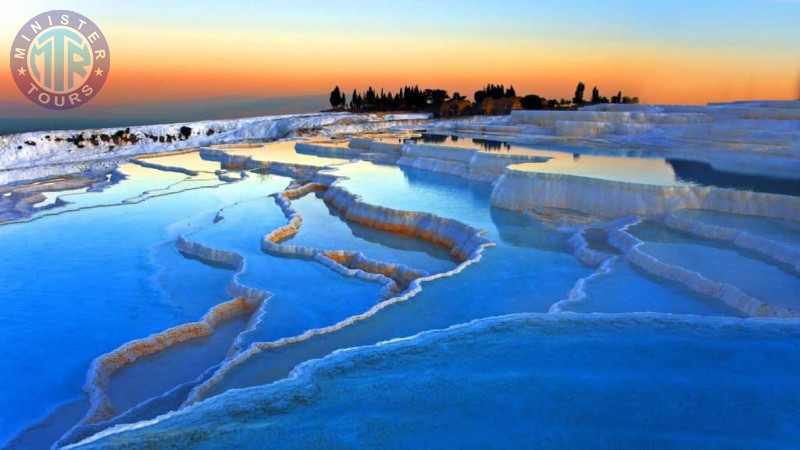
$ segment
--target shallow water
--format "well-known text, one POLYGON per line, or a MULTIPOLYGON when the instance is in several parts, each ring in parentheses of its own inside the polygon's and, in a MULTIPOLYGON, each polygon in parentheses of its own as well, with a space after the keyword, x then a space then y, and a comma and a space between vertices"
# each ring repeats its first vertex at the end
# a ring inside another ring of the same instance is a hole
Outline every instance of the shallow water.
POLYGON ((192 151, 184 153, 162 156, 147 157, 142 160, 146 163, 152 163, 172 167, 178 167, 192 170, 200 172, 204 172, 213 173, 220 169, 219 163, 203 160, 196 151, 192 151))
POLYGON ((565 304, 562 310, 580 313, 596 313, 661 312, 699 315, 744 317, 741 313, 716 300, 692 292, 684 287, 656 280, 636 271, 621 258, 616 258, 609 268, 609 273, 589 280, 585 286, 586 297, 576 302, 565 304))
MULTIPOLYGON (((222 211, 223 220, 205 229, 186 235, 189 240, 218 249, 237 252, 246 258, 246 269, 239 277, 239 281, 246 286, 262 289, 274 294, 263 306, 264 313, 258 326, 243 335, 243 346, 259 341, 271 341, 298 335, 307 330, 333 324, 350 316, 367 310, 381 299, 379 284, 342 276, 314 261, 268 255, 261 250, 260 243, 266 233, 285 224, 287 220, 272 198, 267 197, 237 204, 222 211)), ((275 176, 273 187, 285 186, 287 179, 275 176)), ((334 216, 331 221, 339 221, 334 216)))
MULTIPOLYGON (((321 357, 336 349, 375 344, 380 341, 408 336, 430 329, 439 329, 477 319, 498 315, 527 312, 546 312, 554 304, 563 299, 576 281, 591 274, 592 270, 581 265, 570 253, 569 234, 522 214, 490 208, 488 185, 414 169, 383 166, 363 162, 341 166, 337 172, 349 178, 339 182, 367 202, 408 210, 424 210, 461 220, 484 229, 497 246, 487 249, 478 264, 468 267, 459 275, 424 283, 422 292, 409 300, 388 306, 374 315, 335 331, 260 353, 231 370, 207 395, 219 394, 229 389, 264 384, 286 377, 291 368, 305 360, 321 357)), ((642 301, 616 306, 623 311, 665 311, 681 313, 719 315, 740 315, 733 310, 710 299, 690 294, 688 290, 660 284, 631 271, 619 271, 613 278, 623 285, 641 289, 638 293, 642 301)), ((614 310, 595 306, 590 311, 614 310)))
POLYGON ((323 167, 328 165, 347 162, 347 159, 325 157, 296 153, 294 147, 297 141, 277 141, 279 142, 268 143, 254 147, 242 148, 232 148, 225 146, 215 147, 223 149, 228 153, 234 155, 251 156, 258 160, 282 162, 286 163, 301 164, 323 167))
POLYGON ((469 148, 489 153, 532 155, 550 158, 546 163, 526 163, 514 165, 514 169, 536 172, 574 175, 623 182, 628 182, 662 186, 710 186, 800 196, 800 181, 773 177, 768 174, 741 174, 715 169, 709 164, 665 157, 658 152, 646 148, 633 150, 622 147, 595 148, 584 145, 578 146, 573 142, 550 141, 545 144, 526 144, 488 138, 462 137, 455 135, 444 135, 424 133, 419 137, 408 139, 404 141, 449 147, 469 148))
POLYGON ((796 379, 800 365, 797 326, 772 322, 713 320, 688 316, 629 315, 580 316, 576 315, 543 316, 534 314, 503 317, 383 345, 350 350, 307 365, 295 377, 270 385, 232 392, 142 430, 113 435, 90 444, 87 448, 101 448, 135 442, 141 445, 157 445, 167 436, 176 445, 190 445, 211 449, 232 447, 257 448, 267 439, 278 448, 380 446, 389 442, 400 447, 417 447, 421 442, 434 447, 528 447, 532 441, 559 448, 641 448, 704 447, 791 448, 800 438, 800 426, 794 412, 800 405, 796 379), (224 417, 224 425, 207 432, 208 423, 221 424, 218 417, 224 417))
POLYGON ((640 248, 645 252, 669 264, 674 264, 695 271, 712 280, 737 286, 746 293, 760 300, 773 304, 790 308, 800 308, 800 278, 784 268, 777 267, 763 260, 705 240, 696 238, 658 226, 643 224, 632 229, 632 234, 646 242, 640 248))
POLYGON ((224 322, 208 337, 188 341, 175 346, 166 351, 138 359, 134 364, 124 367, 113 375, 108 392, 117 411, 123 412, 151 398, 159 396, 179 385, 193 381, 211 367, 223 361, 233 341, 245 328, 249 320, 249 315, 243 315, 224 322))
POLYGON ((0 400, 0 410, 15 411, 13 415, 2 415, 2 436, 39 417, 56 404, 80 396, 85 373, 91 360, 125 342, 179 324, 199 319, 209 307, 226 299, 225 288, 231 273, 184 259, 174 248, 173 241, 177 234, 205 220, 236 194, 215 192, 210 189, 185 192, 180 196, 164 196, 133 204, 123 204, 48 217, 28 223, 10 224, 0 227, 0 243, 6 256, 0 260, 0 271, 3 275, 3 307, 0 345, 4 357, 0 363, 0 382, 4 387, 0 400))
MULTIPOLYGON (((459 264, 447 249, 423 240, 354 224, 314 192, 291 200, 292 207, 303 219, 298 232, 279 244, 361 252, 368 258, 449 276, 421 281, 422 290, 399 301, 388 299, 382 283, 340 274, 314 259, 261 250, 264 236, 289 222, 271 194, 284 190, 292 180, 285 176, 251 173, 236 183, 216 177, 220 165, 190 153, 145 159, 150 163, 199 171, 197 176, 125 163, 118 171, 127 177, 99 192, 78 190, 57 196, 70 203, 37 213, 28 221, 0 226, 0 246, 7 257, 0 260, 4 294, 0 319, 0 384, 0 409, 19 413, 0 417, 0 442, 47 415, 47 411, 67 401, 77 401, 76 412, 86 406, 78 399, 91 360, 129 341, 200 319, 212 307, 231 299, 228 288, 232 281, 273 294, 253 313, 228 321, 212 336, 177 345, 126 366, 112 376, 109 394, 119 413, 186 383, 231 357, 240 362, 217 373, 200 398, 228 399, 231 389, 263 385, 284 379, 299 364, 356 346, 379 351, 378 343, 503 315, 536 313, 542 316, 513 331, 525 340, 537 334, 537 320, 553 325, 545 314, 558 303, 568 328, 557 327, 514 351, 537 346, 550 365, 539 374, 500 351, 481 356, 499 368, 521 372, 551 390, 524 399, 533 403, 564 397, 568 384, 598 378, 582 385, 592 402, 612 402, 624 409, 645 407, 684 385, 676 368, 700 343, 695 337, 710 333, 716 341, 701 349, 710 355, 731 350, 720 343, 729 338, 749 344, 739 331, 715 334, 712 324, 743 315, 721 302, 633 269, 610 243, 600 219, 559 211, 540 217, 490 207, 492 185, 417 169, 296 154, 293 141, 226 148, 227 152, 263 160, 331 167, 325 173, 345 177, 335 182, 369 204, 402 210, 433 213, 485 231, 485 236, 493 245, 480 252, 480 261, 459 264), (178 237, 220 251, 236 252, 245 259, 241 272, 180 254, 176 246, 178 237), (690 335, 685 348, 671 332, 649 331, 647 323, 659 324, 661 319, 627 315, 638 311, 703 317, 698 328, 678 324, 690 335), (559 226, 573 219, 589 228, 584 234, 591 248, 616 259, 601 268, 578 261, 571 240, 576 228, 559 226), (641 397, 612 400, 597 386, 625 386, 623 379, 636 381, 641 397), (587 325, 597 315, 584 313, 621 313, 621 320, 596 331, 587 325), (638 368, 632 374, 602 363, 610 356, 638 368), (582 278, 585 298, 565 303, 582 278), (665 376, 648 386, 644 374, 664 369, 665 376), (639 356, 660 350, 670 355, 667 362, 639 356), (265 347, 246 358, 230 352, 234 341, 238 352, 265 347), (643 341, 632 343, 631 329, 643 341), (560 352, 582 358, 553 357, 560 352), (559 381, 546 382, 560 372, 559 381)), ((646 223, 629 230, 645 242, 642 250, 665 261, 738 286, 755 297, 782 306, 797 307, 798 278, 783 268, 725 246, 667 230, 662 225, 646 223)), ((654 183, 679 183, 662 159, 602 157, 514 147, 507 150, 554 156, 549 162, 536 165, 585 176, 647 178, 654 183)), ((796 243, 797 224, 688 211, 678 215, 743 229, 789 244, 796 243)), ((408 359, 408 371, 387 361, 388 376, 424 382, 418 370, 429 370, 440 364, 424 356, 408 359)), ((763 373, 731 381, 738 402, 752 406, 748 396, 765 396, 767 391, 754 388, 751 382, 763 373)), ((508 345, 514 339, 479 335, 474 345, 508 345)), ((324 394, 320 403, 337 412, 348 398, 324 394)), ((369 381, 352 384, 354 401, 360 399, 376 386, 369 381)), ((702 381, 715 389, 714 380, 741 366, 736 362, 702 381)), ((761 344, 762 348, 781 357, 790 343, 761 344)), ((798 397, 771 399, 762 404, 784 409, 798 397)), ((672 437, 684 419, 664 413, 672 437)), ((454 344, 455 361, 468 353, 469 344, 454 344)), ((346 387, 346 379, 330 378, 335 393, 346 387)), ((476 403, 481 398, 475 385, 463 386, 476 403)), ((729 433, 731 429, 721 421, 707 430, 729 433)), ((710 396, 680 398, 706 406, 710 396)), ((782 366, 777 359, 769 359, 764 374, 782 366)), ((692 360, 697 373, 710 370, 702 361, 692 360)), ((692 418, 701 410, 690 405, 684 408, 692 418)), ((450 373, 473 369, 466 361, 450 373)), ((575 435, 567 427, 552 438, 575 435)), ((743 412, 730 423, 742 423, 749 413, 743 412)), ((295 431, 302 428, 294 418, 286 418, 295 431)), ((583 430, 591 437, 601 421, 583 430)), ((555 406, 547 411, 567 421, 555 406)), ((467 417, 453 408, 452 418, 467 417)), ((376 373, 358 374, 371 381, 376 373)), ((489 152, 486 142, 473 142, 489 152)), ((388 380, 378 382, 391 392, 388 380)), ((775 381, 783 389, 786 379, 775 381)))
POLYGON ((800 249, 800 224, 795 222, 752 216, 741 215, 699 210, 681 210, 674 214, 679 217, 690 219, 713 225, 745 231, 754 235, 770 239, 796 249, 800 249))
POLYGON ((326 205, 321 198, 321 194, 314 195, 313 193, 292 201, 293 208, 303 217, 303 223, 296 235, 289 240, 287 244, 329 249, 338 249, 363 252, 369 258, 385 262, 401 264, 432 273, 437 273, 447 271, 455 267, 456 263, 447 250, 416 238, 375 230, 365 226, 346 222, 335 209, 326 205))

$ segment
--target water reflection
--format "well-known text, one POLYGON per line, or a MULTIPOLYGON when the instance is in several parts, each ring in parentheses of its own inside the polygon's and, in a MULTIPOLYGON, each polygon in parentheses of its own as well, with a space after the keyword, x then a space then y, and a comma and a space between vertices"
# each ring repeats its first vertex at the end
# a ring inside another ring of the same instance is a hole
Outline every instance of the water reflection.
POLYGON ((701 162, 668 159, 667 163, 671 166, 677 178, 686 182, 708 186, 712 186, 767 193, 796 196, 800 196, 800 181, 780 178, 776 178, 760 175, 750 175, 728 172, 715 169, 709 164, 701 162))

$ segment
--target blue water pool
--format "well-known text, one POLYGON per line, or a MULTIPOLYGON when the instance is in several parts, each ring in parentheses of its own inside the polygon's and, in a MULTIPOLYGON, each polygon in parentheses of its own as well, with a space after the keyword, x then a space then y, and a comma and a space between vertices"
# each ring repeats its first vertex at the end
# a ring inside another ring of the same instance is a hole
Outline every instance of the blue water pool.
MULTIPOLYGON (((158 445, 168 436, 176 447, 195 443, 204 448, 257 447, 268 441, 280 446, 419 445, 421 438, 428 446, 519 446, 535 441, 555 447, 706 447, 785 448, 799 439, 797 374, 799 319, 755 319, 718 292, 698 287, 695 276, 727 284, 790 313, 798 308, 799 277, 793 267, 720 240, 713 241, 666 227, 664 217, 602 217, 568 211, 518 212, 491 206, 493 185, 416 168, 298 154, 290 141, 217 147, 230 155, 251 156, 250 167, 230 172, 197 151, 151 158, 114 168, 112 184, 98 177, 93 187, 47 192, 45 208, 0 226, 0 352, 0 412, 0 441, 22 448, 74 443, 116 423, 123 427, 97 436, 87 446, 158 445), (102 387, 115 408, 93 424, 81 420, 97 401, 81 391, 93 359, 143 337, 161 347, 140 356, 130 349, 102 387), (169 334, 169 329, 201 320, 208 311, 241 301, 249 306, 198 335, 169 334), (342 189, 361 202, 337 203, 325 195, 342 189), (292 180, 292 170, 319 174, 305 192, 297 190, 314 175, 292 180), (147 425, 125 426, 173 411, 147 425), (656 263, 677 268, 667 273, 652 269, 656 263)), ((542 152, 550 171, 613 180, 689 186, 664 160, 585 155, 487 141, 421 136, 419 143, 468 147, 488 152, 542 152)), ((749 232, 794 249, 799 229, 794 221, 702 211, 677 211, 675 217, 749 232)), ((408 138, 406 134, 382 135, 387 143, 408 138)), ((322 144, 346 146, 339 138, 322 144)))

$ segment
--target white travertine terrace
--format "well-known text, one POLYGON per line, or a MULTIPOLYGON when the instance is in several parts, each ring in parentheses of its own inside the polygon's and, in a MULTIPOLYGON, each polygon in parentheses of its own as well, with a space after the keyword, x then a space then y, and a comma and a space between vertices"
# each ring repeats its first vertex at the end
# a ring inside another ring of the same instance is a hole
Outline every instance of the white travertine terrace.
POLYGON ((124 178, 119 172, 111 171, 111 176, 104 173, 94 173, 90 172, 78 173, 46 180, 38 183, 28 185, 0 187, 0 224, 8 222, 22 221, 42 211, 62 206, 67 202, 57 197, 52 203, 46 203, 47 197, 45 193, 55 194, 74 190, 85 189, 98 192, 124 178))
POLYGON ((400 155, 403 144, 397 143, 391 143, 375 141, 368 139, 354 138, 349 141, 349 147, 352 148, 365 150, 366 152, 377 153, 384 153, 400 155))
POLYGON ((475 180, 491 182, 501 175, 506 167, 513 164, 528 163, 544 163, 550 158, 539 156, 480 152, 475 149, 456 147, 406 143, 401 147, 402 157, 396 162, 398 164, 475 180))
POLYGON ((635 222, 626 225, 609 233, 609 242, 624 252, 625 257, 628 262, 650 274, 657 277, 679 283, 698 293, 720 300, 731 307, 749 316, 756 317, 800 318, 800 312, 787 308, 780 307, 766 303, 747 294, 737 287, 729 284, 711 280, 697 272, 675 265, 663 262, 641 250, 643 242, 627 231, 635 222))
MULTIPOLYGON (((709 114, 699 113, 626 112, 611 112, 584 110, 578 111, 512 111, 508 124, 526 124, 535 125, 545 128, 558 128, 559 123, 569 122, 611 124, 626 124, 681 125, 714 122, 714 117, 709 114)), ((590 127, 588 131, 590 135, 597 130, 590 127)))
POLYGON ((185 404, 192 404, 202 399, 206 393, 222 380, 230 370, 261 352, 276 347, 305 340, 313 336, 332 332, 372 316, 388 305, 409 299, 421 291, 424 282, 457 274, 470 265, 478 262, 484 249, 494 244, 482 236, 484 232, 452 219, 443 218, 429 213, 401 211, 368 204, 361 201, 360 197, 335 184, 336 177, 323 174, 312 182, 301 186, 294 183, 286 190, 274 196, 288 220, 287 225, 267 234, 262 241, 262 247, 265 251, 312 258, 339 273, 384 283, 384 300, 366 312, 325 328, 309 330, 299 336, 285 338, 275 342, 257 342, 225 362, 211 378, 194 389, 185 404), (431 275, 400 265, 371 260, 358 253, 287 245, 279 242, 294 235, 302 223, 302 218, 291 206, 290 198, 305 195, 315 191, 323 191, 323 199, 342 213, 345 219, 380 230, 406 234, 447 247, 461 262, 457 267, 447 272, 431 275), (320 184, 320 180, 330 181, 330 185, 320 184))
POLYGON ((339 250, 328 250, 287 244, 282 242, 291 239, 296 234, 302 223, 302 216, 295 211, 291 204, 291 198, 298 198, 311 193, 330 189, 325 185, 314 182, 310 182, 298 187, 291 186, 282 192, 273 195, 276 203, 281 209, 288 221, 286 225, 278 228, 265 235, 261 243, 261 248, 266 253, 311 259, 324 265, 338 273, 368 281, 380 282, 383 286, 382 297, 387 299, 408 288, 409 284, 415 279, 429 276, 427 272, 412 269, 403 265, 377 261, 366 258, 362 253, 339 250))
POLYGON ((585 289, 586 283, 593 279, 607 274, 611 272, 611 264, 615 262, 618 258, 618 256, 612 256, 605 259, 600 265, 597 270, 586 277, 578 279, 572 289, 570 290, 565 298, 557 302, 550 307, 548 311, 550 313, 559 313, 563 312, 565 307, 582 301, 587 295, 585 289))
POLYGON ((668 214, 664 220, 664 224, 673 229, 708 239, 725 242, 735 247, 754 252, 762 256, 790 266, 796 273, 800 274, 800 253, 797 249, 764 237, 755 235, 743 230, 710 224, 684 217, 679 217, 674 214, 668 214))
POLYGON ((302 154, 306 154, 326 156, 340 158, 359 158, 363 156, 364 152, 360 149, 356 148, 326 145, 302 142, 298 142, 295 146, 295 152, 302 154))
POLYGON ((200 148, 199 153, 202 158, 206 160, 219 162, 224 170, 260 170, 297 179, 310 179, 321 168, 317 166, 270 161, 259 161, 249 156, 227 154, 224 150, 208 148, 200 148))
POLYGON ((761 216, 789 220, 800 221, 800 197, 737 190, 724 188, 692 186, 660 186, 607 180, 564 174, 542 173, 516 169, 512 166, 507 168, 505 173, 497 182, 490 201, 495 206, 518 211, 540 207, 549 207, 573 210, 605 217, 615 217, 635 214, 649 216, 659 216, 681 209, 704 209, 714 211, 761 216))
MULTIPOLYGON (((206 399, 231 370, 259 353, 335 331, 368 318, 389 305, 416 296, 426 281, 455 275, 480 260, 483 250, 493 245, 479 230, 464 223, 425 212, 401 211, 367 203, 337 183, 337 175, 318 166, 263 161, 205 146, 257 139, 291 136, 305 132, 305 126, 327 134, 421 125, 419 116, 382 117, 339 115, 309 115, 258 123, 258 119, 206 122, 190 125, 200 136, 168 144, 146 143, 125 145, 113 157, 202 146, 199 152, 204 159, 220 162, 224 170, 255 170, 292 177, 296 181, 273 197, 288 221, 283 227, 266 231, 260 243, 263 252, 315 261, 340 274, 383 284, 382 300, 365 313, 352 316, 336 324, 272 342, 257 342, 244 349, 242 334, 233 342, 227 358, 194 385, 183 406, 206 399), (372 260, 357 252, 292 245, 291 239, 302 225, 302 217, 292 208, 291 199, 316 192, 346 220, 379 230, 405 234, 446 247, 460 263, 454 270, 433 275, 401 265, 372 260), (204 133, 217 126, 214 136, 204 133)), ((733 285, 716 281, 688 269, 661 261, 642 249, 643 242, 627 231, 642 219, 659 221, 673 229, 757 254, 800 273, 800 251, 748 231, 704 223, 673 214, 683 208, 758 216, 800 222, 800 197, 703 186, 662 186, 535 171, 538 164, 515 168, 516 164, 536 162, 546 169, 548 157, 486 152, 465 148, 351 138, 347 148, 303 141, 295 146, 298 153, 386 162, 495 184, 491 196, 491 205, 519 212, 552 207, 591 215, 596 222, 576 228, 570 241, 575 258, 595 271, 577 280, 565 298, 549 307, 552 314, 586 298, 585 284, 612 271, 612 264, 623 260, 654 277, 678 283, 695 292, 718 300, 751 317, 800 318, 799 311, 770 304, 768 298, 756 298, 733 285), (582 230, 599 227, 608 232, 608 242, 623 253, 614 255, 590 248, 582 230)), ((597 105, 577 111, 515 111, 509 116, 430 122, 431 129, 524 143, 566 144, 602 155, 652 155, 706 163, 719 170, 800 179, 800 101, 796 102, 759 102, 698 106, 597 105)), ((243 285, 238 279, 247 264, 242 255, 201 245, 181 236, 175 245, 185 255, 235 270, 228 288, 232 300, 213 307, 201 321, 179 326, 125 345, 94 360, 84 385, 92 407, 77 427, 109 420, 117 414, 106 392, 110 378, 120 367, 185 341, 210 335, 222 321, 240 314, 252 314, 246 332, 258 326, 271 293, 243 285)), ((27 148, 14 158, 6 148, 43 133, 0 139, 0 163, 24 169, 51 159, 63 146, 27 148)), ((57 156, 53 161, 74 164, 80 158, 98 158, 94 148, 74 157, 57 156)), ((179 125, 133 128, 139 132, 176 133, 179 125)), ((196 175, 193 170, 138 161, 138 165, 196 175)), ((74 427, 60 444, 72 443, 77 436, 74 427)), ((235 177, 219 172, 221 181, 236 181, 235 177)), ((0 208, 13 200, 0 196, 0 208)), ((49 173, 46 164, 37 173, 49 173)))
MULTIPOLYGON (((198 322, 191 323, 177 326, 151 336, 126 343, 118 348, 95 359, 88 370, 84 390, 89 398, 90 408, 84 417, 64 435, 67 439, 81 427, 112 419, 121 412, 115 410, 107 391, 111 378, 116 371, 125 366, 134 363, 137 359, 157 353, 184 342, 210 336, 222 322, 243 314, 252 314, 271 294, 267 292, 245 286, 238 282, 238 276, 245 268, 245 261, 242 256, 234 252, 213 249, 187 240, 182 235, 175 244, 182 253, 209 263, 218 264, 237 271, 229 285, 228 290, 233 299, 215 306, 198 322)), ((233 343, 232 352, 237 351, 237 343, 233 343)))
POLYGON ((333 185, 322 195, 325 201, 340 210, 346 219, 361 224, 380 230, 409 235, 441 245, 449 249, 451 253, 462 262, 475 256, 476 252, 490 241, 483 237, 484 232, 456 220, 437 216, 430 213, 402 211, 384 207, 372 205, 362 202, 359 196, 353 194, 340 186, 333 185))
POLYGON ((199 175, 199 171, 178 166, 171 166, 160 164, 154 163, 141 159, 136 158, 129 161, 132 163, 138 165, 142 167, 155 169, 163 171, 181 173, 190 176, 195 176, 199 175))
POLYGON ((178 326, 142 339, 129 342, 114 350, 95 359, 91 364, 84 387, 90 402, 90 408, 85 417, 79 422, 78 426, 97 422, 113 418, 118 412, 114 410, 113 404, 107 393, 107 389, 114 372, 142 357, 152 355, 180 343, 191 340, 210 336, 222 322, 236 316, 253 312, 260 305, 261 299, 254 301, 239 297, 213 307, 199 322, 191 323, 178 326))
MULTIPOLYGON (((630 331, 637 338, 626 340, 626 347, 615 346, 619 354, 645 355, 657 360, 662 355, 653 349, 653 339, 640 332, 655 333, 656 339, 671 338, 679 346, 687 345, 682 336, 695 336, 703 342, 725 342, 733 332, 765 341, 796 339, 797 331, 794 324, 776 320, 744 320, 732 318, 707 318, 694 316, 646 313, 620 314, 553 314, 523 313, 482 319, 441 330, 430 330, 409 338, 393 340, 380 345, 342 349, 320 359, 305 362, 297 366, 287 378, 271 384, 229 391, 214 401, 209 401, 142 423, 127 425, 105 431, 80 443, 91 449, 135 443, 141 446, 158 446, 169 440, 179 446, 190 446, 207 440, 212 432, 216 443, 223 442, 231 446, 247 447, 264 443, 259 438, 268 432, 285 439, 282 443, 289 446, 307 447, 310 441, 304 433, 290 434, 267 411, 282 415, 292 414, 299 403, 312 410, 322 408, 322 398, 338 373, 348 380, 362 380, 365 376, 358 368, 385 367, 381 362, 428 353, 431 348, 466 349, 464 358, 474 358, 482 362, 482 369, 502 372, 498 379, 509 380, 507 368, 485 363, 487 353, 523 359, 541 340, 564 335, 575 337, 552 353, 542 353, 551 357, 573 356, 576 347, 584 350, 571 360, 579 362, 569 367, 581 367, 581 355, 595 351, 595 346, 586 351, 585 342, 600 336, 613 336, 630 331), (208 430, 208 423, 217 423, 224 418, 232 426, 208 430), (519 334, 521 330, 536 331, 531 335, 519 334)), ((546 438, 567 447, 574 442, 572 435, 560 432, 546 438)), ((329 396, 348 401, 348 393, 343 389, 329 396)), ((385 426, 377 431, 392 430, 393 421, 380 417, 385 426)), ((419 398, 430 391, 419 387, 412 391, 419 398)), ((638 371, 633 379, 644 379, 652 383, 653 379, 638 371)), ((563 365, 558 365, 544 376, 555 377, 563 365)), ((541 428, 548 428, 550 415, 543 415, 541 428)), ((436 354, 443 360, 450 360, 453 352, 436 354)), ((581 408, 582 417, 598 412, 581 408)), ((431 405, 443 401, 438 396, 425 403, 431 405)), ((379 402, 388 397, 386 389, 381 389, 379 402)), ((537 353, 534 360, 544 365, 545 358, 537 353)), ((718 347, 712 347, 714 352, 703 355, 719 355, 718 347)), ((407 427, 395 427, 396 432, 407 432, 407 427)), ((686 376, 678 369, 673 372, 677 377, 686 376)), ((411 368, 418 371, 430 366, 415 366, 411 368)), ((481 372, 480 380, 493 379, 486 376, 481 372)), ((463 393, 459 386, 451 392, 463 393)), ((424 382, 435 382, 435 375, 424 382)), ((508 381, 497 383, 502 389, 508 381)), ((497 394, 493 391, 488 391, 487 397, 497 394)), ((525 376, 514 372, 514 378, 525 376)), ((788 443, 789 438, 776 445, 788 443)), ((705 357, 694 361, 708 361, 705 357)))
MULTIPOLYGON (((311 182, 301 185, 294 183, 274 197, 289 221, 287 225, 268 233, 262 241, 265 251, 306 256, 343 275, 381 282, 384 286, 384 297, 389 303, 410 298, 421 290, 420 282, 460 272, 466 266, 479 260, 482 249, 492 244, 479 235, 483 232, 451 219, 443 219, 427 213, 412 213, 376 207, 364 203, 344 189, 311 182), (356 252, 288 246, 277 242, 291 237, 302 222, 302 218, 293 210, 289 199, 320 190, 337 192, 326 200, 344 211, 350 211, 348 219, 379 229, 406 233, 446 246, 463 261, 459 267, 448 273, 433 275, 401 265, 371 260, 356 252), (416 233, 414 226, 420 226, 416 233)), ((93 424, 109 421, 119 415, 107 393, 108 384, 114 372, 142 357, 154 354, 186 341, 209 336, 221 322, 241 314, 255 314, 247 328, 232 345, 228 361, 223 363, 223 368, 239 359, 238 354, 242 351, 241 338, 247 331, 257 326, 263 313, 257 311, 273 295, 265 291, 248 287, 238 281, 239 276, 246 268, 246 259, 237 253, 216 249, 192 242, 180 235, 176 243, 177 248, 186 255, 206 262, 223 266, 235 271, 228 288, 229 294, 237 298, 213 307, 200 322, 181 325, 145 338, 130 342, 96 359, 89 369, 84 389, 89 397, 90 409, 81 421, 69 430, 56 445, 66 445, 81 437, 93 424)), ((286 164, 271 165, 247 159, 246 166, 297 174, 306 171, 309 167, 286 164)), ((208 151, 206 157, 227 160, 221 151, 208 151)), ((224 370, 220 369, 213 379, 219 380, 224 370)), ((380 303, 372 310, 372 314, 383 307, 380 303)), ((335 182, 336 176, 326 178, 335 182)))
POLYGON ((584 229, 579 229, 568 241, 574 248, 573 254, 578 260, 587 265, 592 266, 600 266, 612 257, 611 255, 595 250, 590 248, 588 243, 583 235, 584 229))
POLYGON ((25 167, 43 166, 132 156, 195 148, 215 144, 240 142, 246 140, 287 138, 314 130, 320 135, 383 130, 398 126, 410 126, 429 118, 429 114, 367 114, 321 113, 192 122, 186 123, 80 130, 52 131, 33 132, 0 136, 0 170, 25 167), (83 142, 80 147, 67 140, 81 135, 83 142), (181 138, 181 126, 190 128, 189 137, 181 138), (117 132, 124 132, 124 139, 114 142, 112 138, 117 132), (87 140, 96 135, 97 145, 88 145, 87 140), (174 136, 167 142, 158 138, 174 136), (109 139, 100 140, 102 134, 109 139))

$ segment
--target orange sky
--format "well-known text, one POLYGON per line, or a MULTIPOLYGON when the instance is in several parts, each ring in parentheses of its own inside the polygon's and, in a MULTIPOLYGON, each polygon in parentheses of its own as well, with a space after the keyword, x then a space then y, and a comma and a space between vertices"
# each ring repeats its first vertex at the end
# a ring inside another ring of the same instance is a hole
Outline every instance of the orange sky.
MULTIPOLYGON (((103 104, 177 98, 203 98, 233 95, 268 97, 326 93, 337 83, 349 95, 353 88, 364 89, 368 84, 393 90, 407 82, 469 95, 488 82, 515 86, 518 94, 536 93, 548 97, 571 97, 577 80, 585 81, 588 90, 596 84, 604 95, 611 96, 618 90, 649 103, 688 103, 756 99, 787 99, 800 97, 800 52, 792 42, 780 47, 689 45, 668 40, 582 39, 556 39, 545 36, 516 34, 511 38, 500 33, 428 32, 375 32, 375 39, 349 29, 337 33, 327 29, 260 28, 256 26, 188 28, 161 24, 135 25, 129 22, 113 23, 98 12, 94 19, 103 30, 111 48, 112 62, 108 81, 93 102, 103 104)), ((26 101, 13 82, 12 74, 5 69, 0 76, 0 98, 12 101, 26 101)), ((16 31, 7 27, 3 21, 3 41, 9 43, 16 31)), ((27 9, 19 9, 13 18, 31 15, 27 9)), ((92 19, 91 11, 82 11, 92 19)))

